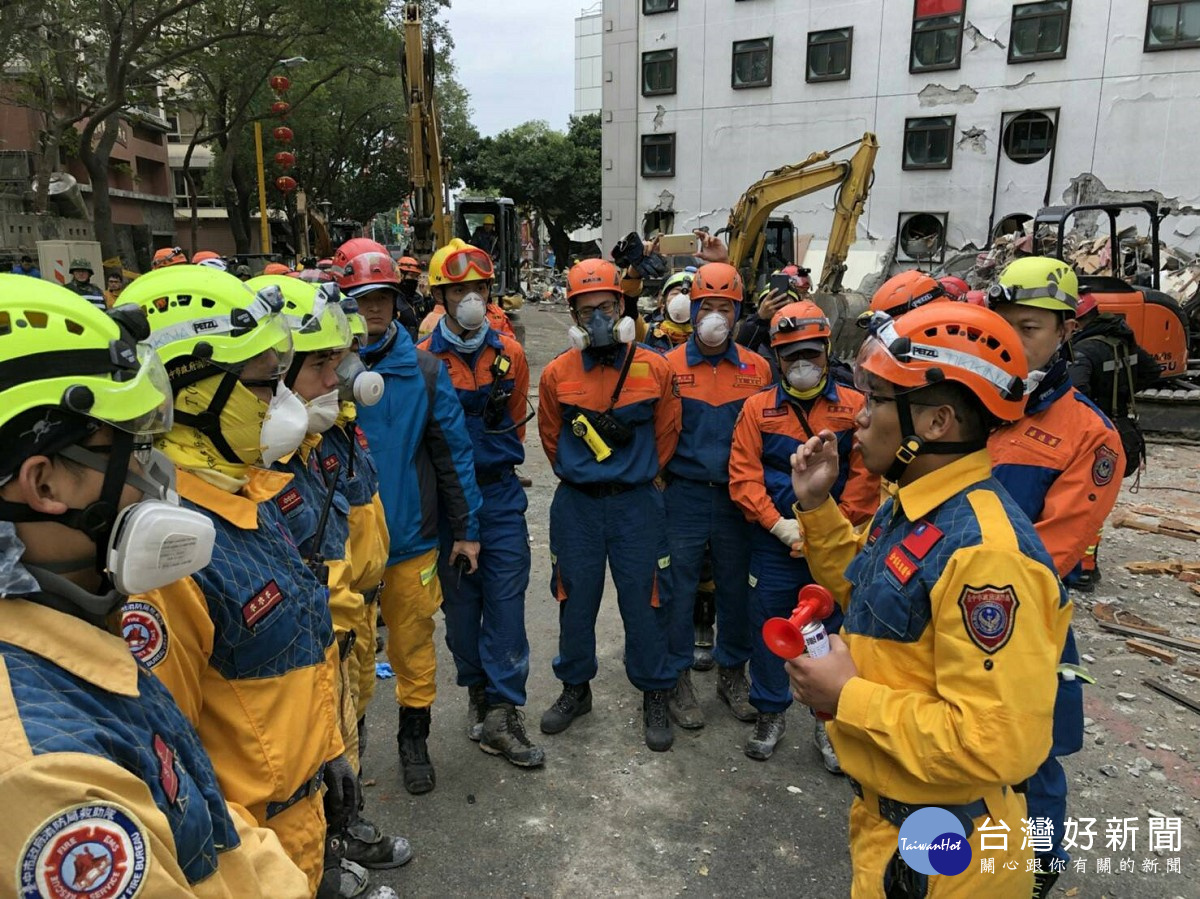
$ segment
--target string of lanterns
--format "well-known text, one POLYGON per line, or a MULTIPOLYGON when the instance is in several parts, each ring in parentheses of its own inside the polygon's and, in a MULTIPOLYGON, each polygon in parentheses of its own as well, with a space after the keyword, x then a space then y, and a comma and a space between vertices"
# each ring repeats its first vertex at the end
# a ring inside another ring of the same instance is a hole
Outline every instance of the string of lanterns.
MULTIPOLYGON (((281 124, 272 129, 272 135, 276 142, 286 147, 294 140, 294 132, 285 123, 291 107, 285 98, 286 93, 290 87, 290 80, 284 75, 274 75, 269 80, 269 84, 277 99, 271 106, 271 113, 279 117, 281 124)), ((296 162, 295 154, 288 149, 282 149, 274 154, 274 162, 285 173, 274 179, 274 185, 279 191, 286 194, 296 189, 298 185, 295 178, 286 173, 296 162)))

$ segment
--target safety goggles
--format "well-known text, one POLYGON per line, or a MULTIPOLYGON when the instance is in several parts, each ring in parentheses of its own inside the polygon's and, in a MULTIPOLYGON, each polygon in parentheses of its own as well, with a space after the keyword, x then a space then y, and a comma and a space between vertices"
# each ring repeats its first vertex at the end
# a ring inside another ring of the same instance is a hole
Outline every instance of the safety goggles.
MULTIPOLYGON (((810 329, 819 330, 829 330, 829 321, 824 317, 792 317, 788 316, 772 323, 769 330, 769 336, 773 338, 780 334, 791 334, 802 333, 810 329)), ((813 335, 818 337, 823 335, 813 335)))
POLYGON ((478 279, 491 279, 493 275, 493 263, 489 254, 482 250, 474 247, 467 247, 449 254, 443 262, 442 268, 443 276, 450 282, 460 282, 466 280, 473 270, 478 279))

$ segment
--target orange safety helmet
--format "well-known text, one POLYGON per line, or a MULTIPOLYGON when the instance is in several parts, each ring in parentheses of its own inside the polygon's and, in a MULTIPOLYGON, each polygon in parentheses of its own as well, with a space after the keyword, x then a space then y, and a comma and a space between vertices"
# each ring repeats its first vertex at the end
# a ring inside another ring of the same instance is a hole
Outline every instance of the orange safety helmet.
POLYGON ((152 259, 151 268, 156 269, 172 265, 187 264, 188 259, 183 250, 179 247, 165 247, 157 250, 152 259))
POLYGON ((910 270, 899 274, 885 281, 872 297, 870 304, 870 312, 883 312, 895 318, 934 301, 947 299, 946 293, 941 284, 930 276, 917 270, 910 270))
POLYGON ((735 267, 727 263, 711 262, 700 266, 693 277, 690 289, 690 298, 694 303, 706 298, 726 298, 739 305, 744 299, 744 286, 741 276, 735 267))
POLYGON ((869 373, 905 391, 950 381, 962 384, 999 420, 1007 422, 1018 420, 1025 412, 1025 380, 1028 375, 1028 365, 1020 338, 1008 322, 992 310, 967 304, 953 306, 934 304, 911 312, 897 319, 881 314, 874 315, 870 325, 870 335, 859 350, 855 368, 856 387, 870 389, 863 374, 869 373))
POLYGON ((408 256, 404 256, 399 259, 397 263, 397 267, 400 273, 405 273, 417 276, 421 275, 422 269, 420 262, 415 258, 408 256))
POLYGON ((786 304, 772 316, 769 329, 770 345, 775 350, 791 344, 806 343, 818 341, 825 345, 832 334, 830 322, 820 308, 812 301, 800 301, 786 304))
POLYGON ((277 262, 270 262, 264 267, 262 275, 288 275, 293 271, 288 266, 277 262))
POLYGON ((220 255, 214 251, 208 250, 200 250, 193 254, 191 261, 192 264, 200 264, 206 260, 219 259, 220 255))
POLYGON ((567 277, 567 298, 569 303, 580 295, 596 292, 615 292, 619 297, 622 293, 620 273, 616 265, 610 261, 598 258, 590 258, 575 264, 569 269, 567 277))
POLYGON ((953 301, 965 301, 970 289, 969 284, 964 280, 956 276, 948 275, 937 279, 939 284, 943 289, 947 297, 953 301))

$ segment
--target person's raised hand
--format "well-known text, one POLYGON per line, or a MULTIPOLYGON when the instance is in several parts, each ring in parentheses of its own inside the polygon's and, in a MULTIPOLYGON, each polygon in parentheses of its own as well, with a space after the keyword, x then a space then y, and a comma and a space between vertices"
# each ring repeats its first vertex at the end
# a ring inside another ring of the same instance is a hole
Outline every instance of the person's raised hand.
POLYGON ((804 511, 813 510, 825 501, 838 477, 840 466, 836 436, 829 430, 824 430, 799 446, 791 458, 792 471, 791 476, 793 489, 797 498, 797 505, 804 511))

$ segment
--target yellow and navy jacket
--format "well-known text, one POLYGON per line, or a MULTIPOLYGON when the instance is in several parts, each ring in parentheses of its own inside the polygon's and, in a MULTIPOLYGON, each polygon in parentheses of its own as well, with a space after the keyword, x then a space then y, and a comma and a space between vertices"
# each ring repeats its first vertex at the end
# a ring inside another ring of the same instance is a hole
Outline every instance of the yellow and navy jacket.
POLYGON ((343 487, 349 506, 349 543, 348 554, 351 565, 351 583, 354 590, 364 594, 377 588, 382 581, 388 557, 388 534, 386 520, 379 496, 377 469, 365 434, 353 419, 342 421, 325 433, 321 445, 322 453, 336 458, 339 472, 339 487, 343 487))
POLYGON ((326 588, 305 565, 288 530, 282 506, 300 493, 290 474, 251 467, 248 484, 237 494, 228 493, 181 469, 176 479, 181 505, 208 515, 217 530, 211 563, 201 571, 160 590, 134 597, 124 608, 123 625, 135 656, 161 678, 198 732, 212 759, 225 797, 243 807, 261 824, 288 806, 328 761, 343 753, 336 698, 338 660, 326 588))
POLYGON ((625 345, 611 364, 600 364, 592 355, 573 348, 561 353, 544 368, 539 385, 538 423, 543 448, 557 476, 564 482, 575 484, 615 484, 638 485, 651 483, 672 456, 680 435, 680 404, 672 385, 671 372, 665 358, 642 344, 625 345), (623 388, 611 414, 633 430, 632 442, 622 447, 613 447, 612 455, 599 463, 582 438, 572 433, 572 420, 584 410, 597 413, 607 410, 628 352, 634 353, 623 388))
POLYGON ((417 347, 431 353, 443 363, 463 409, 473 449, 475 469, 480 475, 496 475, 525 461, 524 443, 525 425, 516 423, 525 421, 526 403, 529 391, 529 369, 523 348, 516 340, 489 327, 480 350, 468 357, 446 340, 439 326, 417 347), (492 370, 502 356, 509 365, 496 386, 497 396, 508 394, 497 419, 488 424, 487 412, 496 379, 492 370))
POLYGON ((778 383, 748 398, 743 405, 734 428, 729 464, 730 495, 748 520, 768 530, 784 517, 791 517, 796 498, 791 485, 791 456, 801 444, 826 428, 836 434, 839 456, 839 474, 831 492, 850 523, 857 524, 869 519, 879 504, 879 478, 867 471, 854 441, 855 418, 865 402, 861 394, 828 378, 822 392, 804 408, 778 383))
POLYGON ((761 356, 731 341, 726 352, 718 356, 704 356, 692 337, 665 355, 672 372, 674 389, 681 401, 681 431, 678 445, 666 469, 672 476, 703 482, 728 483, 730 447, 735 423, 745 400, 771 383, 770 366, 761 356))
POLYGON ((274 833, 251 825, 227 805, 201 741, 164 686, 134 660, 121 637, 37 602, 6 598, 0 621, 0 804, 6 820, 0 832, 0 894, 17 898, 95 896, 306 897, 310 894, 305 874, 288 859, 274 833))
POLYGON ((1118 498, 1126 460, 1117 430, 1095 404, 1071 385, 1065 360, 1056 362, 1029 401, 1024 418, 993 431, 987 446, 995 465, 995 476, 1032 520, 1061 577, 1074 569, 1096 537, 1118 498))
POLYGON ((995 799, 1034 773, 1050 751, 1058 667, 1072 608, 1046 551, 1027 516, 991 474, 991 460, 985 450, 961 458, 903 487, 879 509, 869 527, 857 533, 831 500, 808 512, 797 511, 804 535, 806 557, 816 581, 830 589, 846 611, 842 633, 859 673, 845 684, 829 731, 843 769, 867 790, 905 803, 944 805, 995 799))

